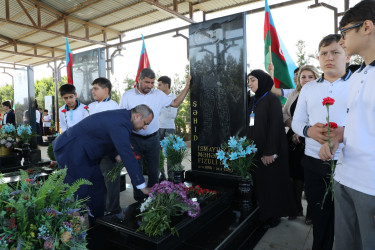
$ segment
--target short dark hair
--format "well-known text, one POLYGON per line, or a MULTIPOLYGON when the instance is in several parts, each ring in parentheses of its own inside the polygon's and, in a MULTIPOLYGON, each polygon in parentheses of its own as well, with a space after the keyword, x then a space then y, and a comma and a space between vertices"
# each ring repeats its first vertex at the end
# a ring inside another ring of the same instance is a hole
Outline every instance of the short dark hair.
POLYGON ((145 68, 141 71, 140 76, 140 80, 142 80, 147 77, 151 79, 155 79, 155 74, 153 70, 149 68, 145 68))
POLYGON ((319 52, 321 47, 326 47, 330 45, 334 42, 338 43, 340 41, 341 37, 341 35, 337 34, 332 34, 325 36, 320 42, 318 48, 318 50, 319 52))
POLYGON ((131 110, 132 115, 134 113, 138 113, 142 115, 141 118, 143 119, 147 118, 151 113, 152 117, 154 117, 154 114, 151 108, 148 106, 144 104, 141 104, 137 106, 132 109, 131 110))
MULTIPOLYGON (((375 0, 363 0, 347 11, 345 13, 339 24, 339 28, 341 28, 351 23, 360 23, 366 20, 370 20, 375 23, 375 0)), ((360 28, 359 26, 357 30, 360 28)))
POLYGON ((171 78, 167 76, 162 76, 158 79, 158 83, 160 81, 164 84, 168 84, 168 87, 170 90, 171 86, 171 78))
POLYGON ((74 85, 70 84, 66 84, 62 85, 59 89, 60 96, 64 96, 66 94, 76 94, 76 89, 74 85))
POLYGON ((46 109, 43 111, 48 113, 48 110, 46 109))
POLYGON ((294 74, 296 74, 298 72, 300 68, 298 67, 294 70, 294 74))
POLYGON ((100 78, 95 79, 92 83, 91 85, 93 86, 94 84, 98 84, 100 87, 104 89, 104 88, 108 88, 109 92, 108 90, 109 95, 110 95, 112 87, 112 85, 109 79, 102 77, 98 77, 100 78))
POLYGON ((11 102, 9 101, 5 101, 1 103, 3 104, 1 105, 9 107, 11 110, 11 102))

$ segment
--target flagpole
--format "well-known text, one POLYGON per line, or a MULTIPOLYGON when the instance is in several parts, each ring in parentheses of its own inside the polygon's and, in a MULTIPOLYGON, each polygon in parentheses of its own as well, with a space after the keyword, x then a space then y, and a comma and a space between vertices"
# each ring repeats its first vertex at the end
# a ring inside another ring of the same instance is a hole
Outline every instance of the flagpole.
MULTIPOLYGON (((271 49, 271 45, 269 45, 269 63, 272 63, 272 56, 271 49)), ((272 79, 274 80, 274 68, 273 70, 269 70, 271 71, 269 72, 272 79)))

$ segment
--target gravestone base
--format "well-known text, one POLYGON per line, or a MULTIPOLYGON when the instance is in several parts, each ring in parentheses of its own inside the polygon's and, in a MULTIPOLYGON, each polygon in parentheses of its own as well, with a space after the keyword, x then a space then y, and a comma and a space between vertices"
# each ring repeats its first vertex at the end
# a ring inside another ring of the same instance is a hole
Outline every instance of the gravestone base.
POLYGON ((0 172, 6 171, 8 168, 12 168, 15 167, 20 166, 20 162, 21 158, 17 153, 12 153, 12 154, 5 156, 0 157, 0 172))
POLYGON ((30 155, 30 159, 31 163, 37 163, 41 161, 41 150, 37 149, 33 149, 35 150, 31 150, 30 155))
MULTIPOLYGON (((96 221, 97 225, 89 234, 98 235, 102 235, 98 241, 108 241, 101 244, 109 245, 111 249, 175 249, 192 237, 199 231, 205 231, 205 228, 210 224, 212 220, 217 219, 231 209, 229 201, 231 193, 227 192, 222 194, 222 195, 202 208, 200 215, 194 218, 184 215, 177 218, 174 218, 175 222, 173 226, 177 229, 179 235, 173 235, 168 231, 159 237, 150 237, 141 232, 136 231, 139 226, 140 221, 140 217, 136 217, 139 213, 139 203, 134 203, 127 207, 125 214, 125 218, 123 221, 116 218, 111 218, 105 217, 101 218, 96 221)), ((89 246, 93 245, 94 249, 101 249, 97 245, 102 243, 98 242, 91 242, 96 240, 98 236, 93 236, 90 241, 89 246)))
MULTIPOLYGON (((97 220, 96 227, 91 230, 88 235, 89 245, 89 249, 103 249, 107 247, 109 249, 154 249, 158 250, 169 249, 199 249, 203 250, 216 249, 250 249, 255 246, 266 231, 258 220, 259 212, 257 207, 250 211, 241 211, 236 201, 236 188, 218 187, 224 182, 228 186, 236 186, 228 179, 223 179, 218 180, 210 179, 206 182, 216 183, 214 188, 210 184, 193 182, 193 186, 197 184, 204 188, 214 189, 220 194, 216 200, 202 207, 200 215, 195 218, 191 218, 185 215, 178 219, 175 225, 179 235, 172 235, 169 231, 159 237, 149 237, 142 232, 136 232, 140 222, 140 218, 135 216, 139 214, 139 203, 135 203, 127 207, 125 214, 126 218, 122 221, 116 218, 108 218, 104 217, 97 220)), ((196 178, 201 178, 198 172, 196 178)), ((235 178, 236 177, 232 177, 232 182, 235 178)))

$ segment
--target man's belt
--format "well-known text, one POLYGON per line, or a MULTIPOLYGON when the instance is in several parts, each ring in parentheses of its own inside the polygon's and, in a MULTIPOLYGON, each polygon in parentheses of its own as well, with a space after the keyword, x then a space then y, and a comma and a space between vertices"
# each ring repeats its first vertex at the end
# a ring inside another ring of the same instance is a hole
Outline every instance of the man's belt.
POLYGON ((149 135, 142 135, 134 133, 132 133, 132 135, 140 138, 145 139, 152 137, 158 134, 158 131, 155 132, 149 135))

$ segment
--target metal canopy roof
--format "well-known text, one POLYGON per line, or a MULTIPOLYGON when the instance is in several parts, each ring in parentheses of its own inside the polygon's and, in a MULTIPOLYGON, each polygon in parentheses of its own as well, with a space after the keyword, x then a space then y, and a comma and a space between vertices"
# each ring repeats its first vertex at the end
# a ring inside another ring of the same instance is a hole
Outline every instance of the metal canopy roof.
POLYGON ((176 18, 184 20, 187 24, 194 23, 193 13, 199 11, 210 13, 255 2, 261 0, 0 0, 0 62, 24 65, 38 65, 65 57, 65 37, 69 38, 69 43, 71 50, 87 47, 96 44, 106 46, 108 41, 119 38, 123 33, 169 19, 176 18))

